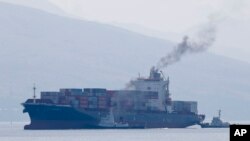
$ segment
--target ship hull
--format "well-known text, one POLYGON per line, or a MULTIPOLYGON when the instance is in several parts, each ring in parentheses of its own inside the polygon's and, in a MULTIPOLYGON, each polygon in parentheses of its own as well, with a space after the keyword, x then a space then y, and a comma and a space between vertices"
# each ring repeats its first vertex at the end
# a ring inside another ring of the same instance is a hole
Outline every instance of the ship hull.
POLYGON ((143 126, 146 128, 186 128, 186 127, 198 124, 203 120, 199 115, 191 114, 183 114, 160 112, 139 112, 135 113, 130 113, 128 114, 123 116, 123 118, 124 122, 128 122, 130 126, 143 126))
POLYGON ((229 128, 230 125, 228 124, 212 125, 208 123, 203 123, 199 125, 203 128, 229 128))
POLYGON ((24 104, 22 105, 26 108, 22 111, 25 113, 26 111, 29 115, 31 121, 30 124, 25 126, 24 129, 72 129, 93 128, 97 128, 98 126, 99 121, 96 117, 95 115, 88 114, 81 112, 80 112, 73 108, 68 106, 44 105, 46 104, 24 104))
POLYGON ((203 128, 229 128, 229 126, 200 126, 203 128))
MULTIPOLYGON (((41 104, 27 104, 23 103, 24 111, 28 113, 31 120, 30 124, 25 126, 24 129, 101 129, 105 128, 98 125, 100 121, 100 111, 80 111, 72 107, 68 106, 64 106, 41 104)), ((192 125, 199 124, 203 120, 198 115, 192 114, 172 114, 164 112, 132 112, 134 113, 118 114, 114 114, 116 122, 121 122, 128 123, 129 127, 124 128, 126 129, 141 128, 184 128, 192 125)), ((113 129, 117 127, 112 127, 113 129)))

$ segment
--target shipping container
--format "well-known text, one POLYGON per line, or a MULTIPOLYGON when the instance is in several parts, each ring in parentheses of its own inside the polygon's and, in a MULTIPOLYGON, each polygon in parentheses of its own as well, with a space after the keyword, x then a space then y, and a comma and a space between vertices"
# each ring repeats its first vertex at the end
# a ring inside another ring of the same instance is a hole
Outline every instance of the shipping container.
POLYGON ((91 105, 98 105, 97 101, 88 101, 88 104, 91 105))
POLYGON ((98 101, 99 105, 100 104, 104 103, 107 104, 107 101, 98 101))
POLYGON ((44 96, 59 96, 59 92, 41 92, 41 98, 44 96))
POLYGON ((81 101, 79 102, 81 105, 86 104, 88 105, 89 102, 87 101, 81 101))
POLYGON ((79 101, 77 100, 73 100, 72 102, 71 100, 71 105, 74 107, 79 107, 79 101))
POLYGON ((94 94, 98 96, 105 95, 106 93, 106 89, 100 88, 84 88, 83 93, 86 94, 94 94))
POLYGON ((176 112, 180 112, 191 113, 198 113, 197 104, 197 102, 193 101, 173 101, 172 104, 172 110, 176 112))
POLYGON ((98 100, 97 97, 88 97, 88 101, 98 102, 96 101, 98 100))
POLYGON ((89 102, 90 101, 82 100, 78 102, 81 104, 88 104, 89 102))
POLYGON ((97 108, 102 109, 108 109, 108 107, 106 106, 100 106, 97 108))
POLYGON ((74 88, 62 88, 64 89, 60 89, 60 92, 68 96, 73 95, 82 95, 83 94, 82 89, 74 88))
POLYGON ((65 93, 60 92, 59 91, 58 96, 65 96, 65 93))
POLYGON ((58 102, 60 103, 58 104, 65 105, 69 105, 68 101, 64 100, 62 100, 58 102))
POLYGON ((99 103, 98 106, 107 106, 107 103, 99 103))
POLYGON ((109 98, 106 96, 99 96, 98 99, 101 100, 107 100, 109 98))
POLYGON ((88 105, 79 105, 80 108, 88 108, 88 105))
POLYGON ((58 104, 58 98, 59 100, 58 96, 59 98, 59 92, 41 92, 41 99, 48 99, 52 101, 52 102, 56 104, 57 102, 58 104))
POLYGON ((83 96, 79 97, 79 100, 88 100, 88 97, 86 96, 83 96))
POLYGON ((97 108, 97 105, 94 104, 90 104, 89 106, 88 104, 88 108, 94 109, 97 108))
POLYGON ((111 97, 112 98, 116 95, 116 91, 112 90, 107 90, 106 92, 107 96, 111 97))
POLYGON ((78 100, 83 103, 90 102, 88 100, 78 100))

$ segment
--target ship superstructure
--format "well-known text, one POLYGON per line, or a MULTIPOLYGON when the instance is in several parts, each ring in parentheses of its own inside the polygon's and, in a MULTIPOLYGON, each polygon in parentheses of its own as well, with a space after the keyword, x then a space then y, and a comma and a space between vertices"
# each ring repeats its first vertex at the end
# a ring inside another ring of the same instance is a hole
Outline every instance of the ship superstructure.
POLYGON ((161 111, 166 111, 171 112, 171 102, 169 90, 169 77, 166 81, 164 78, 163 74, 161 74, 158 70, 153 67, 152 67, 150 72, 150 76, 147 78, 138 78, 137 80, 131 81, 131 83, 135 90, 149 92, 156 92, 158 96, 157 95, 157 99, 150 99, 148 105, 149 103, 149 107, 150 107, 153 109, 161 111))

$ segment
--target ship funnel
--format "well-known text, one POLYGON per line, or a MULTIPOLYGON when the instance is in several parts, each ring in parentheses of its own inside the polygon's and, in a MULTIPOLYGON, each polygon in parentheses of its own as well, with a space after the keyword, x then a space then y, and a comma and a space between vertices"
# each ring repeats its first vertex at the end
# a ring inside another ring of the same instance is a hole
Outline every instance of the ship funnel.
POLYGON ((161 74, 158 69, 157 69, 153 66, 150 71, 150 74, 149 79, 154 80, 162 80, 163 78, 162 79, 161 74))

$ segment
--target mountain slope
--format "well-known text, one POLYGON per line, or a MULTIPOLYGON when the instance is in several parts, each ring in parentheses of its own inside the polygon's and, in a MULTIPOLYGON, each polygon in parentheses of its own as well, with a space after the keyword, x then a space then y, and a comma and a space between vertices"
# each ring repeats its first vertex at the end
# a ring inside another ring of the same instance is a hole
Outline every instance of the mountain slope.
POLYGON ((18 5, 30 7, 37 9, 45 10, 45 11, 56 14, 62 15, 66 15, 66 13, 57 6, 56 6, 53 4, 48 0, 0 0, 0 2, 2 2, 18 5))
MULTIPOLYGON (((173 43, 131 32, 127 30, 112 26, 99 23, 78 20, 55 15, 31 8, 8 4, 0 3, 0 65, 1 66, 0 73, 0 107, 3 114, 0 120, 18 120, 23 119, 27 120, 27 116, 22 115, 20 103, 32 96, 32 89, 33 83, 37 83, 38 91, 47 90, 57 90, 62 87, 75 87, 79 88, 88 87, 104 87, 110 89, 122 89, 129 80, 135 78, 138 72, 145 76, 148 75, 149 68, 157 62, 159 58, 167 53, 172 48, 173 43)), ((195 100, 199 101, 199 109, 201 113, 207 113, 210 118, 215 110, 222 108, 225 118, 237 120, 250 116, 250 114, 243 111, 244 107, 249 106, 250 97, 248 94, 250 90, 250 65, 239 61, 207 53, 203 53, 198 55, 188 56, 179 63, 172 66, 164 71, 171 77, 171 86, 172 96, 174 99, 195 100)))

